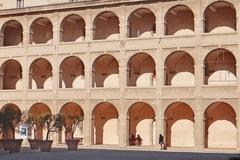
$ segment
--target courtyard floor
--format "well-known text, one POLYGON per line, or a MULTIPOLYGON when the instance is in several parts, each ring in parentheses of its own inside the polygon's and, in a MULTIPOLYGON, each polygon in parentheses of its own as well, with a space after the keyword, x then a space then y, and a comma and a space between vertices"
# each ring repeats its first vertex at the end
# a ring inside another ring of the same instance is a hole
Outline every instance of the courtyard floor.
POLYGON ((122 150, 114 150, 92 149, 80 149, 77 151, 68 151, 65 149, 58 148, 56 149, 52 149, 52 151, 48 153, 44 153, 37 151, 32 151, 27 148, 23 148, 20 153, 16 153, 10 154, 4 151, 0 151, 0 160, 228 160, 232 157, 236 157, 230 160, 240 160, 240 154, 222 153, 200 153, 188 152, 158 151, 142 151, 122 150))

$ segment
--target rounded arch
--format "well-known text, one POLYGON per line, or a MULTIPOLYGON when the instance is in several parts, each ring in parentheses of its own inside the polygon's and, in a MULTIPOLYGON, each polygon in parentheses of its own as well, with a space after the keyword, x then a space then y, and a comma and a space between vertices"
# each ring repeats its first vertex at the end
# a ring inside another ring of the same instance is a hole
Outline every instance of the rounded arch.
MULTIPOLYGON (((155 112, 152 106, 145 102, 137 102, 130 106, 130 107, 127 112, 129 132, 129 137, 135 136, 136 138, 136 135, 140 135, 142 138, 143 139, 142 144, 145 145, 153 145, 154 143, 154 139, 155 133, 154 135, 155 125, 155 112)), ((131 141, 129 138, 129 143, 130 145, 131 141)))
POLYGON ((44 17, 40 17, 40 18, 35 19, 32 23, 30 27, 30 40, 29 38, 30 44, 37 44, 48 43, 52 43, 53 35, 53 27, 52 23, 48 18, 44 17))
POLYGON ((32 119, 34 125, 35 123, 35 129, 34 129, 30 131, 31 133, 34 137, 34 139, 37 139, 42 140, 43 138, 43 130, 44 132, 43 125, 42 127, 39 123, 39 121, 42 116, 47 114, 52 115, 51 108, 50 110, 49 106, 44 103, 38 102, 40 103, 36 103, 31 106, 28 112, 28 116, 31 120, 32 119))
POLYGON ((119 64, 115 57, 109 54, 103 54, 105 55, 101 55, 95 59, 92 65, 92 87, 107 87, 112 88, 119 87, 119 76, 118 78, 119 72, 119 64), (112 81, 107 81, 106 83, 106 80, 109 80, 108 77, 116 75, 114 79, 109 79, 112 81))
MULTIPOLYGON (((74 137, 74 135, 72 133, 72 128, 74 121, 73 119, 77 118, 78 119, 84 119, 84 112, 82 108, 79 104, 73 102, 69 102, 65 104, 61 107, 61 108, 59 112, 64 117, 65 121, 65 139, 73 139, 74 137)), ((83 132, 83 121, 78 125, 80 125, 79 128, 82 135, 83 132)), ((75 134, 77 134, 76 132, 75 134)))
POLYGON ((221 48, 213 50, 205 57, 204 62, 204 69, 205 71, 204 76, 205 76, 204 80, 204 84, 209 85, 207 84, 215 85, 219 85, 225 84, 223 85, 230 84, 235 84, 236 82, 236 59, 234 55, 231 51, 228 50, 223 48, 221 48), (235 76, 234 78, 232 75, 232 74, 235 76), (221 71, 222 72, 217 72, 217 71, 221 71), (231 74, 228 73, 230 72, 231 74))
POLYGON ((150 9, 146 8, 138 8, 131 13, 128 18, 128 37, 146 37, 153 36, 156 32, 156 18, 154 14, 150 9))
POLYGON ((95 106, 95 107, 92 112, 93 122, 93 129, 94 133, 93 142, 95 144, 118 144, 119 139, 118 128, 118 118, 119 114, 117 109, 112 103, 106 102, 102 102, 95 106))
POLYGON ((193 57, 188 53, 184 51, 176 51, 167 56, 167 57, 164 63, 165 67, 165 74, 164 72, 165 78, 165 85, 181 86, 182 85, 194 85, 194 65, 195 63, 193 57), (176 81, 177 79, 173 79, 176 78, 177 78, 178 74, 182 77, 179 80, 180 81, 176 81), (189 74, 190 72, 190 76, 188 76, 189 74), (181 76, 180 74, 181 72, 181 76), (174 81, 172 80, 176 80, 174 81))
POLYGON ((1 80, 2 88, 3 89, 22 89, 22 67, 20 63, 16 60, 15 59, 11 59, 6 61, 2 64, 0 71, 1 72, 3 76, 1 80))
POLYGON ((165 129, 166 143, 167 147, 173 146, 182 147, 194 147, 194 130, 193 126, 194 122, 194 112, 191 106, 183 102, 174 102, 168 106, 164 113, 166 131, 165 129), (180 127, 179 129, 179 124, 180 124, 182 128, 188 128, 189 132, 185 132, 180 127), (181 143, 185 138, 186 142, 187 143, 181 143), (177 139, 180 137, 177 135, 181 135, 181 139, 177 139))
MULTIPOLYGON (((229 104, 225 102, 219 101, 213 103, 208 106, 204 113, 205 121, 205 147, 207 148, 211 147, 218 148, 228 148, 229 146, 228 142, 235 141, 236 141, 236 134, 230 134, 227 138, 225 136, 221 134, 225 132, 228 133, 228 128, 231 128, 231 132, 236 132, 236 113, 234 109, 234 108, 229 104), (215 144, 214 141, 217 141, 223 145, 220 146, 215 144), (221 130, 217 129, 221 126, 221 130), (231 123, 226 123, 226 122, 230 122, 231 123), (235 126, 234 130, 234 127, 231 126, 235 126)), ((232 144, 233 145, 229 148, 234 148, 237 147, 232 144)))
MULTIPOLYGON (((22 114, 20 109, 17 105, 12 103, 7 103, 9 104, 5 104, 1 109, 2 114, 3 112, 3 117, 1 118, 6 119, 11 121, 11 128, 6 129, 8 130, 3 130, 3 136, 2 134, 3 139, 15 139, 15 129, 17 126, 17 125, 21 120, 21 116, 22 114)), ((8 121, 5 122, 8 123, 8 121)))
POLYGON ((73 56, 68 56, 70 57, 66 57, 61 63, 59 69, 60 70, 59 75, 59 87, 62 88, 84 88, 85 86, 85 67, 83 62, 79 57, 73 56))
POLYGON ((11 20, 3 24, 2 29, 1 27, 1 32, 3 36, 1 36, 1 42, 2 42, 1 46, 13 46, 22 45, 23 39, 23 28, 20 22, 16 20, 11 20))
POLYGON ((60 33, 60 41, 63 42, 71 42, 76 41, 74 42, 82 41, 84 39, 85 35, 85 24, 86 26, 84 19, 80 15, 76 14, 72 14, 67 16, 62 20, 60 28, 61 28, 60 33))
POLYGON ((229 2, 221 0, 222 1, 217 1, 212 3, 206 7, 203 17, 204 17, 204 22, 205 28, 204 28, 206 33, 211 32, 218 32, 216 33, 223 32, 231 32, 236 30, 236 10, 234 6, 234 5, 229 2))
POLYGON ((172 7, 166 12, 165 17, 165 35, 180 35, 193 34, 194 30, 194 14, 193 12, 188 6, 184 5, 180 4, 182 5, 176 5, 172 7))
POLYGON ((106 11, 99 13, 95 18, 93 24, 93 40, 108 39, 119 39, 120 27, 119 28, 120 21, 119 23, 119 18, 114 12, 110 11, 106 11))
POLYGON ((147 53, 142 52, 132 55, 128 61, 127 68, 128 66, 127 81, 127 86, 128 86, 147 87, 156 85, 155 84, 156 78, 156 72, 155 67, 156 65, 154 60, 151 55, 150 55, 147 53), (147 76, 142 78, 142 77, 145 73, 145 76, 147 73, 147 76))
POLYGON ((50 62, 47 59, 43 58, 39 58, 35 60, 31 63, 29 70, 29 81, 30 79, 29 88, 32 89, 51 89, 52 87, 52 66, 50 62), (34 81, 36 84, 36 88, 33 88, 34 81))

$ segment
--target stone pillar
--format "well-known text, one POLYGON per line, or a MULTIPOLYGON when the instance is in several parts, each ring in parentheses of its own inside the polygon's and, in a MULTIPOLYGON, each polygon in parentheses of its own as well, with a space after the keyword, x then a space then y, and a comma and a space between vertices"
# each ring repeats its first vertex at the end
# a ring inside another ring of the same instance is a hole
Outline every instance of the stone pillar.
MULTIPOLYGON (((124 112, 122 109, 120 115, 119 117, 118 132, 119 141, 119 145, 122 147, 126 146, 126 140, 128 136, 126 134, 126 115, 125 117, 124 112)), ((122 108, 125 106, 121 106, 121 108, 122 108)))
POLYGON ((201 104, 201 100, 197 99, 199 100, 196 100, 195 107, 195 112, 194 110, 195 116, 194 121, 195 119, 194 126, 194 134, 195 144, 195 148, 199 151, 203 150, 204 146, 204 119, 201 107, 202 107, 201 104))
POLYGON ((125 6, 122 6, 120 9, 121 11, 119 19, 120 23, 119 25, 120 29, 120 37, 118 38, 123 39, 124 39, 128 37, 128 24, 127 19, 125 15, 126 9, 125 11, 125 6))
POLYGON ((120 53, 121 57, 119 72, 119 80, 120 98, 120 105, 119 112, 120 110, 119 117, 119 145, 122 146, 122 147, 127 145, 128 135, 126 132, 126 125, 127 127, 126 120, 125 103, 124 96, 125 98, 125 94, 126 74, 126 66, 124 58, 124 54, 122 52, 121 55, 120 53))
MULTIPOLYGON (((237 142, 237 151, 240 151, 240 118, 239 117, 240 115, 238 111, 236 120, 237 134, 236 140, 237 142)), ((240 104, 239 102, 238 104, 240 104)), ((239 108, 238 109, 239 111, 239 108)))
POLYGON ((60 27, 58 26, 60 26, 59 22, 59 18, 58 13, 54 13, 52 20, 53 24, 53 31, 52 29, 53 33, 53 44, 58 44, 60 40, 60 27))
POLYGON ((84 116, 85 118, 84 117, 83 132, 83 138, 84 136, 83 140, 84 140, 83 144, 87 146, 91 145, 92 130, 91 132, 92 128, 92 125, 91 127, 92 123, 92 117, 88 114, 84 116))
POLYGON ((85 22, 86 23, 85 28, 85 40, 87 41, 91 41, 92 39, 92 24, 93 22, 91 20, 91 12, 90 11, 86 11, 86 15, 85 22))
POLYGON ((157 13, 159 16, 156 15, 156 35, 159 36, 163 36, 165 33, 165 23, 164 16, 165 16, 163 12, 163 7, 162 9, 163 5, 159 5, 162 6, 158 8, 158 12, 157 13))
POLYGON ((30 32, 29 31, 25 31, 24 33, 23 31, 23 44, 24 46, 28 45, 30 40, 29 41, 30 37, 30 32))

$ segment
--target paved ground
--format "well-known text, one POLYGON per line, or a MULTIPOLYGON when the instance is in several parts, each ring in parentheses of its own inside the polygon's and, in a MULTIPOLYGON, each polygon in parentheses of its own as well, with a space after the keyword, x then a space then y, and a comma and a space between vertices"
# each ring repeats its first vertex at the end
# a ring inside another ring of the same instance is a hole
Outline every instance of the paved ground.
POLYGON ((230 157, 239 157, 239 159, 232 159, 235 160, 240 160, 240 154, 232 154, 210 153, 193 153, 181 152, 183 153, 175 152, 169 152, 163 151, 165 152, 155 151, 136 151, 112 150, 84 149, 80 149, 77 151, 68 151, 65 149, 54 149, 49 153, 42 153, 38 151, 31 151, 28 149, 24 149, 19 153, 10 154, 6 152, 0 151, 0 160, 229 160, 230 157))

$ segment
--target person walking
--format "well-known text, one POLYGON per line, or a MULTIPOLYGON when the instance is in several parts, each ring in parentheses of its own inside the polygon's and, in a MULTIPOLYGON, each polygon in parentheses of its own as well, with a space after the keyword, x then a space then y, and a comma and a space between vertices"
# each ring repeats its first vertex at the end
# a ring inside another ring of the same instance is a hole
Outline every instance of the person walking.
POLYGON ((159 143, 161 147, 161 150, 163 150, 164 146, 163 148, 164 144, 164 138, 161 133, 159 136, 159 143))

